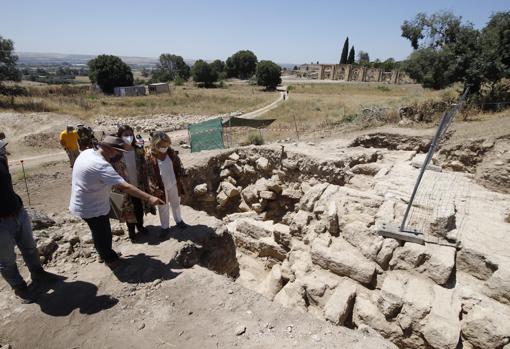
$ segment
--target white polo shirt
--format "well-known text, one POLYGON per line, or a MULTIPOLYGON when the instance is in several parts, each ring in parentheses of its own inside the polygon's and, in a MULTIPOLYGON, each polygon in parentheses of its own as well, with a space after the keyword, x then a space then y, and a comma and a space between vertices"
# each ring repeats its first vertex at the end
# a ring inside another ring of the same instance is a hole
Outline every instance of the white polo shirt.
POLYGON ((124 183, 125 181, 103 157, 95 149, 87 149, 79 155, 74 165, 72 175, 72 190, 69 209, 72 214, 85 219, 107 215, 110 210, 110 194, 112 186, 124 183))

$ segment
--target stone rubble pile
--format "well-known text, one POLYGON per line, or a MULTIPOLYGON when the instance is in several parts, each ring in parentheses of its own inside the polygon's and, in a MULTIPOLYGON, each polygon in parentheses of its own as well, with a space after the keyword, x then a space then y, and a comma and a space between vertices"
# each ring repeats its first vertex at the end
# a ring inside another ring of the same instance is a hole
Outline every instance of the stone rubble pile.
MULTIPOLYGON (((376 231, 382 222, 397 221, 406 205, 394 196, 381 194, 386 185, 376 185, 375 181, 385 177, 389 171, 383 158, 393 159, 392 152, 369 149, 362 155, 354 149, 349 157, 339 160, 326 160, 320 163, 313 159, 268 148, 245 148, 213 157, 204 169, 192 169, 189 204, 194 207, 222 217, 239 250, 264 262, 266 277, 260 280, 259 292, 281 304, 313 315, 338 325, 374 330, 402 348, 502 348, 510 343, 510 269, 504 260, 492 260, 489 255, 463 247, 457 236, 456 208, 452 205, 426 228, 426 234, 435 242, 422 245, 381 237, 376 231), (463 284, 458 284, 461 275, 463 284)), ((408 169, 415 153, 398 152, 408 169)), ((411 149, 420 152, 421 142, 415 143, 411 149)))
POLYGON ((140 116, 132 117, 123 117, 101 116, 94 121, 97 126, 93 129, 100 131, 113 129, 120 125, 127 124, 134 128, 137 133, 149 133, 153 131, 160 131, 169 132, 188 128, 188 124, 192 124, 219 117, 224 118, 241 115, 241 112, 232 112, 230 113, 214 115, 190 115, 180 114, 176 115, 164 114, 153 115, 149 117, 140 116))

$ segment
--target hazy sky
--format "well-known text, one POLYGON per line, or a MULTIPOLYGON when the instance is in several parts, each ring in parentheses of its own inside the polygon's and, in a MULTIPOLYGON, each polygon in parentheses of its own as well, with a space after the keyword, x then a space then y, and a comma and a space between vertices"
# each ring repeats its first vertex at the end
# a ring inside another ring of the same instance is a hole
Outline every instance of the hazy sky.
POLYGON ((482 0, 386 0, 316 1, 265 0, 261 1, 191 0, 170 1, 160 0, 82 0, 0 0, 0 35, 13 40, 17 51, 47 52, 82 54, 99 54, 103 53, 127 56, 157 57, 161 53, 174 53, 190 59, 225 59, 237 50, 249 49, 255 52, 259 59, 270 59, 280 63, 301 63, 315 61, 326 63, 337 63, 344 40, 347 35, 357 51, 364 50, 369 52, 371 59, 393 57, 397 59, 404 59, 411 51, 409 42, 401 37, 400 26, 405 19, 411 19, 419 10, 429 13, 439 10, 449 10, 480 27, 484 26, 491 14, 497 11, 510 10, 510 1, 482 0))

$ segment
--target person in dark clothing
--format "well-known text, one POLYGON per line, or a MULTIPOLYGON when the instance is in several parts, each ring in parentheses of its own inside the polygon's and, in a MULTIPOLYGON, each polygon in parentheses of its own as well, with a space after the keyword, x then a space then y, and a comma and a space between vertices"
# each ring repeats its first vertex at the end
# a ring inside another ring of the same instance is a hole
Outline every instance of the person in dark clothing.
POLYGON ((18 269, 16 262, 15 246, 17 245, 30 272, 31 276, 33 282, 55 280, 55 275, 46 272, 42 267, 40 262, 36 244, 33 237, 30 219, 21 199, 14 191, 11 177, 9 170, 5 146, 7 145, 4 140, 0 140, 0 247, 0 272, 2 276, 13 289, 16 295, 24 302, 28 303, 33 301, 33 297, 30 293, 26 282, 21 275, 18 269))
POLYGON ((78 124, 77 126, 78 140, 79 150, 82 151, 93 148, 97 143, 98 142, 91 127, 87 127, 82 124, 78 124))

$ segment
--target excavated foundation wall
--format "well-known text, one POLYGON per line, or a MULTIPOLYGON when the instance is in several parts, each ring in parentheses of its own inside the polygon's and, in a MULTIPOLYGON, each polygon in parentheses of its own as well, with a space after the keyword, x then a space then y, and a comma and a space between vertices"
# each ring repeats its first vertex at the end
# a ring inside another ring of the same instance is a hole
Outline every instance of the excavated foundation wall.
POLYGON ((374 331, 403 348, 506 348, 510 340, 510 287, 508 280, 509 269, 482 252, 463 248, 456 240, 455 210, 433 222, 427 232, 435 235, 437 243, 421 245, 380 237, 375 231, 381 222, 397 222, 405 207, 405 201, 393 195, 382 194, 389 188, 399 189, 401 175, 410 177, 407 186, 411 186, 414 180, 410 162, 416 152, 426 151, 420 142, 412 145, 411 151, 364 148, 361 143, 342 156, 325 160, 302 154, 283 151, 277 148, 243 148, 213 156, 202 164, 190 167, 185 203, 222 219, 238 250, 259 262, 265 272, 255 282, 255 290, 287 307, 311 313, 317 317, 338 325, 374 331), (459 274, 468 280, 469 288, 458 282, 459 274), (391 168, 395 167, 398 177, 389 176, 391 168))
POLYGON ((353 176, 351 169, 357 165, 376 162, 379 155, 377 151, 367 151, 332 160, 321 160, 295 153, 289 152, 284 149, 260 148, 242 148, 235 152, 226 152, 208 159, 206 163, 199 166, 187 168, 186 194, 182 202, 196 209, 203 210, 217 217, 223 217, 230 213, 254 211, 259 214, 264 213, 266 218, 280 221, 286 213, 293 210, 303 193, 308 187, 302 185, 309 180, 313 182, 323 181, 342 186, 353 176))

